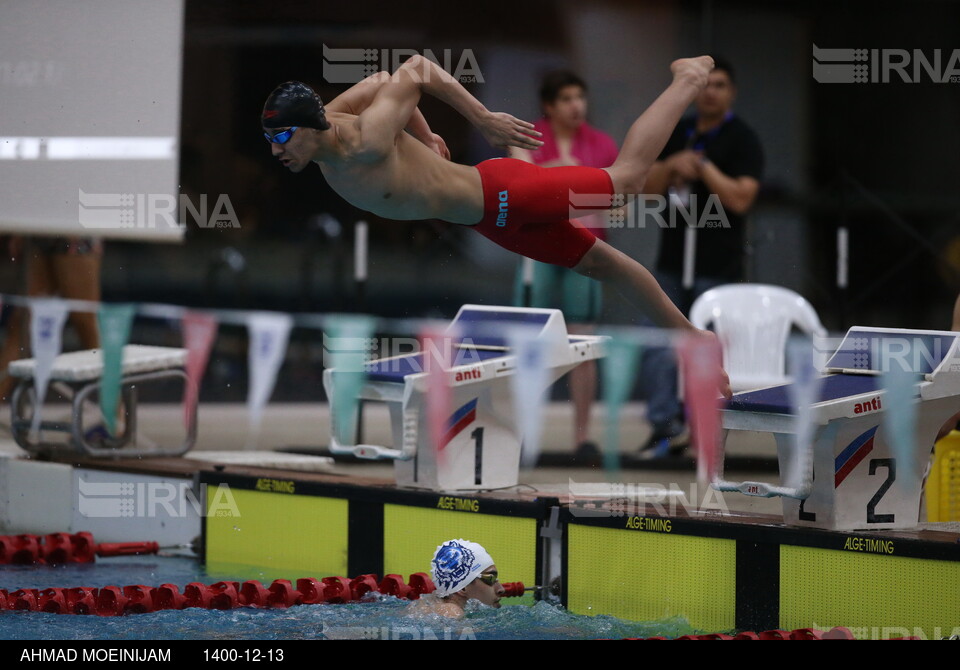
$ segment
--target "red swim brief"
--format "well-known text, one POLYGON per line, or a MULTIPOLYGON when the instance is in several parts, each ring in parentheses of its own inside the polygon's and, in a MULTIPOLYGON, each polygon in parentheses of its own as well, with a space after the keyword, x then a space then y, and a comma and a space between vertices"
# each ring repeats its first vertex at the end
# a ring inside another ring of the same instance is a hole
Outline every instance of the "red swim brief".
POLYGON ((609 208, 614 185, 604 169, 578 166, 544 168, 517 159, 499 158, 485 161, 477 165, 481 178, 484 197, 484 218, 472 228, 502 247, 535 260, 571 268, 577 265, 596 240, 595 236, 576 221, 570 221, 571 211, 579 203, 586 209, 609 208))

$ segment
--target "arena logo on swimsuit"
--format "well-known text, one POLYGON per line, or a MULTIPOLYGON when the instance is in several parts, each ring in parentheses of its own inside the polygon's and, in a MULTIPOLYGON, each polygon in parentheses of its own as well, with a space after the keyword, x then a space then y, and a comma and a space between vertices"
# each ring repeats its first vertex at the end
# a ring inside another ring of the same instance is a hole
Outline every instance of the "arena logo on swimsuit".
POLYGON ((499 211, 496 224, 499 227, 505 227, 507 222, 508 212, 508 190, 499 192, 499 211))

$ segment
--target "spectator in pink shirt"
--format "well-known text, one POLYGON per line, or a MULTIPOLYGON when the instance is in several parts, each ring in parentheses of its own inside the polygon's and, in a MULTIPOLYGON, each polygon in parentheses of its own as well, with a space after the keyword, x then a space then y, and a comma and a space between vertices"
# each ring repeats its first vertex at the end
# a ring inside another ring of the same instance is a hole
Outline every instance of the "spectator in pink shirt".
MULTIPOLYGON (((510 156, 544 167, 569 166, 608 167, 617 159, 618 147, 611 137, 587 123, 587 88, 585 82, 572 72, 562 70, 549 73, 544 78, 539 92, 544 116, 533 125, 541 134, 542 146, 534 151, 512 147, 510 156)), ((561 309, 571 332, 583 334, 591 332, 602 311, 602 288, 601 283, 566 268, 524 259, 516 281, 515 304, 524 306, 561 309)), ((574 407, 574 431, 575 459, 584 463, 599 464, 600 453, 597 447, 589 438, 590 411, 597 390, 597 369, 594 360, 577 366, 570 374, 570 392, 574 407)), ((585 216, 578 220, 599 239, 605 240, 606 213, 585 216)))

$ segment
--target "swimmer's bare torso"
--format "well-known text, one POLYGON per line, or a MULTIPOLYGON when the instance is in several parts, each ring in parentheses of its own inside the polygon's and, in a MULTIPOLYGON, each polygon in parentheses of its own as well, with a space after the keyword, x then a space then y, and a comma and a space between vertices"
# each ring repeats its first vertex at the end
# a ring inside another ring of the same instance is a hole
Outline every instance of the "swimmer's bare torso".
POLYGON ((454 223, 471 225, 483 218, 484 208, 481 178, 476 168, 451 162, 443 140, 431 132, 417 106, 421 91, 429 92, 457 109, 495 146, 534 149, 541 145, 533 125, 503 113, 490 112, 446 73, 428 60, 414 56, 393 75, 382 74, 362 81, 327 104, 325 113, 330 129, 299 128, 286 144, 272 144, 273 155, 293 172, 300 172, 311 162, 317 162, 331 187, 346 200, 360 208, 388 219, 409 220, 437 218, 454 223))
POLYGON ((323 160, 316 161, 330 186, 342 197, 355 206, 388 219, 411 220, 435 218, 459 224, 476 224, 483 215, 483 196, 479 173, 475 167, 457 164, 447 160, 405 131, 400 131, 391 150, 383 153, 365 149, 360 117, 351 114, 328 112, 327 117, 332 126, 326 133, 334 133, 338 153, 326 155, 323 160))

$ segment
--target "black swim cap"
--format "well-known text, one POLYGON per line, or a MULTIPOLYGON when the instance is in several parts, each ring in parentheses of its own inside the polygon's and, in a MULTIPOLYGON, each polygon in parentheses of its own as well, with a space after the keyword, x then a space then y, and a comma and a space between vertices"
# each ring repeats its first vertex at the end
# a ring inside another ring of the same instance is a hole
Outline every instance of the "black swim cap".
POLYGON ((282 84, 275 89, 266 100, 261 117, 262 128, 276 128, 296 126, 326 130, 331 126, 325 117, 324 106, 318 95, 307 85, 301 82, 291 81, 282 84))

